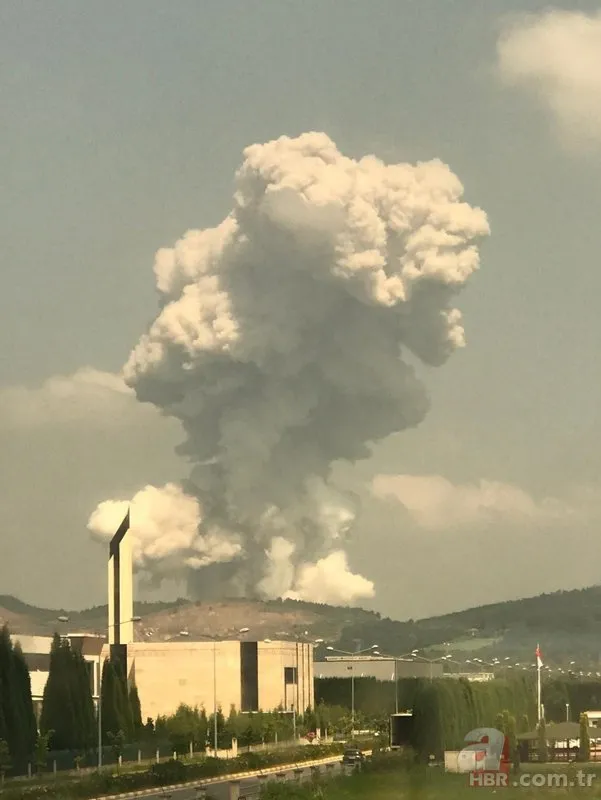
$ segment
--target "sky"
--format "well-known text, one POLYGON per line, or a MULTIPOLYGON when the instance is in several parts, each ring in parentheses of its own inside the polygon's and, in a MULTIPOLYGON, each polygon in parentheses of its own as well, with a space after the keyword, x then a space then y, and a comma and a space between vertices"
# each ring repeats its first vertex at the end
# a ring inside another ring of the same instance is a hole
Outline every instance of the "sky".
MULTIPOLYGON (((0 98, 4 120, 0 144, 0 537, 0 592, 46 607, 82 608, 105 602, 106 555, 85 526, 96 504, 114 496, 126 499, 142 487, 185 480, 190 468, 174 449, 183 437, 177 422, 137 399, 118 377, 134 345, 157 314, 153 256, 189 230, 217 226, 231 209, 234 175, 246 146, 311 131, 324 132, 352 159, 373 153, 387 163, 442 159, 463 182, 467 202, 486 210, 492 234, 481 245, 481 266, 459 298, 468 343, 439 368, 417 366, 430 395, 431 411, 419 426, 378 443, 368 461, 335 466, 335 480, 361 495, 363 511, 347 548, 350 565, 375 584, 375 594, 360 603, 397 619, 416 618, 501 600, 596 584, 600 581, 601 373, 598 366, 601 226, 596 223, 601 199, 601 15, 595 2, 544 3, 508 0, 387 0, 331 2, 268 0, 161 3, 150 0, 39 3, 25 0, 0 7, 0 98)), ((140 597, 173 597, 184 592, 182 585, 168 581, 159 588, 140 587, 140 597)))

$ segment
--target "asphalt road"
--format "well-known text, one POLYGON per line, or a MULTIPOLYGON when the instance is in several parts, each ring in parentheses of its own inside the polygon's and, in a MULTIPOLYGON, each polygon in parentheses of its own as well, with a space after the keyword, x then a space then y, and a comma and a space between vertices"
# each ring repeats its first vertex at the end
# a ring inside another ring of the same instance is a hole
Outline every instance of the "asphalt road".
MULTIPOLYGON (((144 796, 155 798, 165 798, 165 800, 200 800, 205 797, 209 800, 230 800, 230 780, 225 778, 222 782, 211 784, 206 787, 206 796, 201 789, 186 787, 167 791, 161 790, 144 796)), ((286 781, 296 780, 307 781, 311 780, 311 768, 299 768, 298 772, 291 770, 276 774, 271 774, 263 778, 263 782, 267 781, 286 781)), ((240 781, 239 795, 240 799, 257 800, 262 782, 256 778, 247 778, 240 781)), ((319 771, 321 775, 337 775, 343 771, 347 773, 352 772, 352 768, 342 767, 341 762, 335 762, 333 766, 328 768, 322 764, 319 771)))

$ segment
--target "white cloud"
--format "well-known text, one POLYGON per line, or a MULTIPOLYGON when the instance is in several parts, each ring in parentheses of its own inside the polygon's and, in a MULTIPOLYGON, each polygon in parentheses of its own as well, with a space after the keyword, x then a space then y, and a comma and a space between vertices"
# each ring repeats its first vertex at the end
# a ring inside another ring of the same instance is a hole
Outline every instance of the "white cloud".
POLYGON ((540 15, 517 18, 506 27, 498 41, 497 52, 497 66, 500 78, 509 85, 520 87, 534 93, 551 114, 562 142, 571 148, 601 147, 601 11, 591 15, 552 9, 540 15))
POLYGON ((542 522, 566 521, 579 516, 582 512, 570 503, 556 498, 548 497, 537 501, 520 487, 493 481, 481 480, 476 483, 454 484, 440 475, 377 475, 373 482, 374 494, 379 497, 394 497, 404 506, 417 524, 424 529, 439 531, 447 529, 483 527, 498 522, 503 522, 520 525, 542 522))
POLYGON ((62 424, 75 425, 83 423, 93 427, 113 427, 138 421, 145 424, 151 416, 158 419, 159 413, 152 407, 138 403, 132 390, 127 387, 119 375, 85 367, 68 376, 53 376, 37 387, 9 386, 0 389, 0 427, 4 429, 36 428, 40 426, 62 424))

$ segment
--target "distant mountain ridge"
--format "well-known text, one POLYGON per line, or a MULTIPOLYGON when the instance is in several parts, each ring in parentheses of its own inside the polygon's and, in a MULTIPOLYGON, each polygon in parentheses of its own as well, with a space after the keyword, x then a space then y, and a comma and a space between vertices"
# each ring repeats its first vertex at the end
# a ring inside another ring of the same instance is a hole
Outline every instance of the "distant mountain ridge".
MULTIPOLYGON (((360 608, 342 607, 292 600, 263 602, 247 600, 236 600, 194 603, 184 599, 171 602, 137 602, 134 613, 143 619, 135 625, 137 639, 160 641, 177 639, 182 636, 202 638, 203 634, 234 636, 241 627, 250 627, 249 635, 258 638, 292 638, 306 634, 309 639, 320 638, 337 648, 354 652, 376 643, 383 654, 404 655, 417 648, 430 658, 450 652, 457 664, 476 654, 485 661, 494 657, 527 662, 533 660, 535 645, 540 643, 546 662, 558 664, 576 661, 589 668, 601 665, 601 585, 579 590, 563 591, 483 606, 420 620, 397 621, 360 608)), ((6 623, 13 633, 49 635, 55 630, 106 633, 107 606, 98 606, 81 611, 39 608, 8 595, 0 595, 0 624, 6 623), (59 623, 58 616, 69 617, 68 623, 59 623)))

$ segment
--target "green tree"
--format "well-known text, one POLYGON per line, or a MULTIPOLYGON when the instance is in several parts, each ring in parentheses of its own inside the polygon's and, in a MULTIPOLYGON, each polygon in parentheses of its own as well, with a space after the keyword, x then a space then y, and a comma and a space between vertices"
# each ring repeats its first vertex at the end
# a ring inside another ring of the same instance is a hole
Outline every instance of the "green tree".
POLYGON ((49 750, 49 742, 52 732, 50 731, 45 733, 40 733, 37 738, 34 754, 36 768, 38 772, 42 772, 47 766, 49 750))
POLYGON ((55 633, 51 649, 49 674, 44 691, 40 724, 40 731, 49 735, 50 748, 54 750, 84 750, 91 746, 95 736, 94 710, 90 678, 86 662, 82 655, 72 649, 68 640, 63 640, 55 633))
POLYGON ((579 757, 580 761, 590 761, 590 746, 589 723, 588 717, 585 713, 581 713, 579 721, 580 726, 579 747, 579 757))
POLYGON ((78 735, 76 743, 76 749, 86 749, 92 747, 95 743, 97 734, 96 729, 94 700, 92 694, 92 682, 88 664, 81 653, 70 651, 69 658, 70 670, 73 676, 72 685, 73 702, 78 724, 78 735))
POLYGON ((141 709, 141 705, 137 687, 133 682, 129 690, 129 702, 132 718, 133 731, 136 735, 141 733, 143 728, 141 709))
POLYGON ((108 731, 107 738, 116 761, 122 756, 126 738, 126 734, 121 729, 115 733, 108 731))
POLYGON ((8 629, 5 625, 0 632, 0 737, 6 741, 12 760, 12 765, 20 771, 24 769, 34 751, 37 729, 31 694, 31 686, 29 672, 19 644, 13 646, 8 629))
POLYGON ((186 754, 191 744, 196 752, 204 750, 207 737, 207 718, 204 709, 193 708, 182 703, 173 715, 161 718, 157 723, 162 733, 167 736, 172 747, 178 754, 186 754))
POLYGON ((3 784, 6 773, 12 765, 12 760, 8 743, 4 739, 0 739, 0 775, 1 781, 3 784))
POLYGON ((546 734, 546 727, 544 718, 542 718, 538 725, 538 756, 539 762, 544 763, 548 761, 548 748, 546 734))
POLYGON ((505 711, 503 715, 503 731, 508 740, 509 758, 515 769, 519 767, 520 759, 517 735, 517 724, 514 716, 509 713, 509 711, 505 711))

